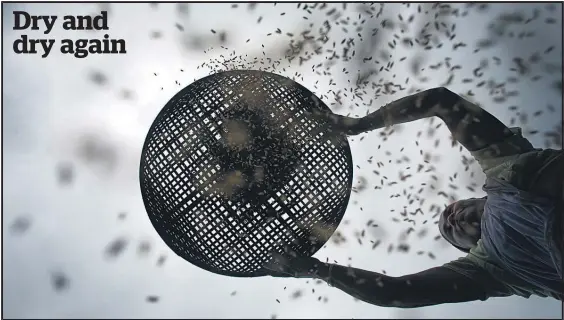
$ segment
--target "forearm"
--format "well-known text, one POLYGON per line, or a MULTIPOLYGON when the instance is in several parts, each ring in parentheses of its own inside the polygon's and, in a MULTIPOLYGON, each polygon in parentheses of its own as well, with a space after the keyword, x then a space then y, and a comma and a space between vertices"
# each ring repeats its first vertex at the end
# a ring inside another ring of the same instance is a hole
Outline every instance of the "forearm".
POLYGON ((435 88, 417 93, 394 101, 382 107, 376 111, 360 119, 360 125, 367 131, 404 123, 434 116, 440 116, 439 109, 443 106, 456 104, 461 98, 457 95, 444 88, 435 88))
POLYGON ((433 268, 420 273, 401 277, 392 277, 369 271, 337 265, 325 264, 318 272, 318 278, 360 300, 377 306, 386 307, 411 308, 442 304, 486 299, 486 295, 482 289, 476 286, 468 279, 445 268, 433 268))
POLYGON ((393 304, 400 301, 394 301, 394 297, 397 296, 396 292, 396 286, 390 284, 395 280, 391 277, 374 272, 371 272, 359 269, 332 264, 324 264, 319 273, 318 278, 328 283, 329 285, 339 289, 359 300, 375 305, 385 307, 399 306, 393 304))
POLYGON ((500 141, 511 134, 508 128, 496 118, 481 108, 464 99, 446 88, 439 87, 420 92, 395 101, 387 105, 359 120, 359 126, 364 131, 369 131, 387 126, 395 125, 435 116, 443 120, 451 132, 454 138, 470 151, 477 150, 496 142, 500 141))

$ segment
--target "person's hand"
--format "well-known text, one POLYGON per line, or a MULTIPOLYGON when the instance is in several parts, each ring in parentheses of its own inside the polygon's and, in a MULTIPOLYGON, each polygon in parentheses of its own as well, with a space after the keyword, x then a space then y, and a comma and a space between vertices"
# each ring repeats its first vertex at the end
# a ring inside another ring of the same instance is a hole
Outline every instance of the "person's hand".
POLYGON ((272 255, 272 260, 264 266, 270 276, 275 277, 313 278, 315 278, 322 264, 318 259, 311 257, 301 257, 291 253, 281 254, 273 252, 272 255))
POLYGON ((315 109, 310 113, 312 117, 320 120, 325 121, 331 124, 332 129, 336 130, 347 135, 357 135, 366 131, 364 127, 361 120, 363 118, 354 118, 335 114, 329 111, 323 111, 315 109))

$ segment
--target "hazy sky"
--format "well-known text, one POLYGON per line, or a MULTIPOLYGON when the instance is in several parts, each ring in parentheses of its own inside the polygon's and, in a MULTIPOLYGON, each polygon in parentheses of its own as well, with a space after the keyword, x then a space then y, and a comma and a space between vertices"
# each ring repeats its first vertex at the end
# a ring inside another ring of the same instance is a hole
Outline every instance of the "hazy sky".
MULTIPOLYGON (((319 318, 323 317, 354 318, 420 317, 463 318, 520 317, 561 318, 561 302, 549 299, 516 297, 407 310, 382 308, 358 302, 338 290, 304 280, 263 278, 241 279, 219 276, 199 269, 173 254, 153 230, 142 203, 137 176, 141 147, 149 127, 157 113, 180 88, 209 73, 209 69, 196 66, 236 51, 237 55, 277 58, 288 45, 287 31, 297 35, 312 22, 317 32, 332 5, 343 12, 341 4, 331 4, 323 12, 313 8, 311 15, 292 4, 259 4, 250 10, 245 2, 232 9, 230 4, 189 4, 186 10, 174 4, 104 4, 3 4, 3 75, 4 201, 3 206, 4 318, 114 317, 131 318, 247 318, 319 318), (58 52, 57 44, 47 59, 36 55, 15 55, 11 43, 23 33, 32 38, 101 38, 104 33, 93 31, 64 31, 58 21, 48 36, 42 31, 13 31, 13 10, 23 10, 36 15, 92 14, 109 8, 109 37, 127 40, 126 55, 92 55, 81 60, 58 52), (127 244, 121 254, 111 258, 104 254, 109 243, 121 237, 127 244), (58 181, 66 165, 72 167, 73 181, 63 186, 58 181), (220 49, 219 32, 226 31, 226 49, 220 49), (294 300, 290 297, 297 290, 303 290, 303 297, 294 300), (149 252, 139 252, 143 242, 150 244, 149 252), (163 266, 156 266, 160 255, 167 255, 163 266), (146 302, 147 296, 159 296, 157 303, 146 302), (327 298, 327 302, 318 302, 319 295, 327 298)), ((417 5, 385 4, 382 17, 365 22, 379 28, 379 43, 368 51, 357 39, 357 55, 380 57, 383 51, 393 54, 394 66, 370 79, 402 83, 409 76, 409 87, 424 89, 442 85, 450 75, 444 66, 447 56, 452 66, 461 65, 449 88, 457 93, 474 93, 473 99, 508 125, 516 113, 507 107, 515 106, 529 117, 517 121, 535 146, 544 147, 544 132, 556 129, 562 118, 561 91, 554 89, 555 81, 562 79, 562 4, 518 4, 498 4, 485 8, 454 5, 467 15, 444 22, 449 26, 456 21, 455 40, 440 39, 444 47, 423 52, 398 45, 393 51, 387 45, 400 30, 399 12, 405 21, 414 13, 414 20, 404 32, 413 38, 428 20, 417 14, 417 5), (485 86, 477 88, 478 80, 464 81, 485 60, 483 80, 506 83, 506 90, 520 93, 496 104, 485 86), (525 75, 518 75, 513 58, 520 57, 527 60, 537 52, 540 58, 525 75), (501 26, 500 21, 518 21, 519 12, 527 19, 535 16, 535 7, 539 17, 525 26, 522 21, 501 26), (472 53, 480 39, 494 38, 494 46, 472 53), (418 58, 423 69, 416 77, 409 69, 418 58), (496 39, 490 32, 503 27, 506 35, 496 39), (380 26, 383 19, 396 24, 395 30, 380 26), (534 31, 534 36, 519 38, 519 34, 534 31), (460 42, 468 44, 453 51, 453 44, 460 42), (509 77, 517 77, 518 83, 506 82, 509 77), (428 67, 443 62, 438 71, 428 67), (541 109, 543 113, 534 119, 532 114, 541 109)), ((466 173, 460 158, 470 154, 450 146, 448 130, 443 126, 430 136, 428 119, 401 126, 386 142, 375 131, 351 142, 355 171, 355 185, 361 176, 367 180, 367 190, 352 194, 344 223, 338 228, 349 241, 339 245, 331 242, 315 256, 396 276, 416 272, 454 260, 462 254, 434 237, 439 234, 428 206, 449 203, 436 192, 447 188, 450 176, 459 187, 457 198, 481 195, 480 187, 484 178, 476 164, 466 173), (417 217, 416 231, 403 240, 402 235, 412 224, 393 221, 405 207, 415 210, 404 197, 390 198, 410 185, 433 184, 438 190, 424 189, 426 215, 417 217), (399 172, 413 172, 422 159, 418 149, 431 153, 433 172, 415 174, 410 182, 375 190, 380 182, 367 158, 387 163, 381 174, 395 180, 399 172), (367 232, 368 239, 382 241, 374 251, 370 243, 360 246, 355 238, 370 218, 380 225, 367 232), (405 241, 412 247, 408 253, 386 252, 389 245, 405 241), (475 194, 464 188, 472 182, 478 186, 475 194), (423 131, 419 148, 414 144, 418 131, 423 131), (426 254, 417 256, 416 251, 434 252, 435 261, 426 254), (395 163, 405 154, 411 162, 395 163), (428 233, 420 238, 415 234, 428 233)), ((326 61, 327 52, 301 66, 288 66, 282 75, 304 74, 302 84, 318 94, 326 94, 330 77, 343 91, 354 86, 358 69, 369 68, 360 61, 338 62, 331 77, 312 74, 310 66, 326 61)), ((362 115, 406 94, 408 90, 375 98, 373 104, 348 110, 356 101, 343 99, 343 108, 333 108, 336 113, 362 115)), ((332 25, 331 42, 355 36, 353 21, 359 22, 358 4, 349 4, 341 19, 351 18, 346 34, 341 25, 332 25)))

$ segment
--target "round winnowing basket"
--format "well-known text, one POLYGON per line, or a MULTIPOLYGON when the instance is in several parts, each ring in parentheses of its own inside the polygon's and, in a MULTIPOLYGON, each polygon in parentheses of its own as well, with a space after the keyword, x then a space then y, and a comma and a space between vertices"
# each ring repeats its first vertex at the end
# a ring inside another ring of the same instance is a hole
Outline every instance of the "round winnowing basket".
POLYGON ((342 219, 350 197, 353 169, 350 149, 345 135, 331 131, 331 125, 308 114, 314 109, 330 111, 328 107, 311 92, 296 82, 276 74, 261 71, 239 70, 217 73, 198 80, 178 92, 165 106, 155 119, 147 135, 142 151, 140 167, 140 185, 145 208, 154 227, 163 240, 175 253, 196 266, 218 274, 241 277, 253 277, 266 275, 263 265, 271 259, 270 251, 282 252, 286 246, 300 255, 312 256, 329 239, 342 219))

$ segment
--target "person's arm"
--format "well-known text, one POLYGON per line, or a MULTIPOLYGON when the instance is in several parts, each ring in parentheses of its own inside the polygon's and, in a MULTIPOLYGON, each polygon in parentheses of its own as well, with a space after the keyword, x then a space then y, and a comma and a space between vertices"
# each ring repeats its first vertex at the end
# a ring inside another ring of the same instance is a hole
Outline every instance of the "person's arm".
POLYGON ((502 283, 487 271, 466 257, 451 262, 443 266, 429 269, 418 273, 397 277, 393 277, 360 269, 333 264, 324 263, 313 257, 300 257, 294 254, 281 255, 273 252, 273 259, 264 266, 268 274, 275 277, 313 278, 320 279, 354 297, 365 302, 379 306, 386 307, 411 308, 435 305, 446 303, 454 303, 479 300, 485 300, 491 297, 509 296, 513 294, 509 287, 502 283))
POLYGON ((359 130, 363 132, 398 124, 436 116, 443 120, 455 139, 470 151, 478 150, 503 140, 512 135, 511 131, 498 119, 480 107, 468 101, 446 88, 441 87, 427 90, 417 93, 395 101, 360 119, 358 125, 359 130))
POLYGON ((318 268, 317 278, 324 280, 333 287, 337 288, 358 299, 371 304, 384 307, 412 308, 435 305, 446 303, 454 303, 481 300, 494 296, 506 296, 511 294, 506 292, 502 285, 496 283, 495 279, 489 279, 492 286, 497 286, 496 290, 481 285, 482 281, 477 281, 445 267, 436 267, 414 274, 398 277, 393 277, 359 269, 329 264, 323 264, 318 268))
POLYGON ((522 136, 518 128, 508 128, 495 117, 483 109, 445 88, 439 87, 420 92, 395 101, 362 118, 354 118, 333 114, 328 114, 314 110, 314 114, 332 123, 334 128, 347 134, 354 135, 364 132, 435 116, 443 120, 456 140, 462 144, 477 160, 487 176, 492 171, 495 175, 497 170, 490 170, 509 161, 521 154, 534 150, 530 142, 522 136))

